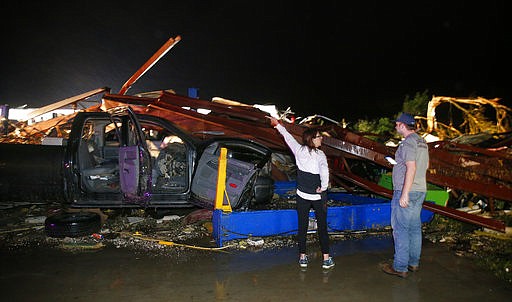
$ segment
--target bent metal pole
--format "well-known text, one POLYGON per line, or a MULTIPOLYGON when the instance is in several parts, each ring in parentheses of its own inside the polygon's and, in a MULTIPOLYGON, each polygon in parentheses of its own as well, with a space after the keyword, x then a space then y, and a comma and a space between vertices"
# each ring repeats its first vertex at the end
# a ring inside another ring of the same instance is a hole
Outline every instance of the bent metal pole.
POLYGON ((139 70, 128 79, 119 92, 119 94, 124 95, 131 86, 143 75, 162 57, 175 45, 181 40, 181 36, 176 36, 175 38, 171 38, 143 65, 139 69, 139 70))

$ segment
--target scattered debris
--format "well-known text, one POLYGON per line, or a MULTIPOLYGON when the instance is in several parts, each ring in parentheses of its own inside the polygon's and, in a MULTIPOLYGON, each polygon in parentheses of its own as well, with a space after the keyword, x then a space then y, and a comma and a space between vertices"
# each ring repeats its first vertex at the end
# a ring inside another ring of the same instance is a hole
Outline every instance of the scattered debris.
POLYGON ((248 245, 255 247, 262 247, 264 243, 264 242, 263 238, 255 237, 250 237, 246 239, 248 245))
MULTIPOLYGON (((505 234, 466 223, 439 215, 435 215, 433 220, 424 226, 424 238, 434 243, 441 243, 447 245, 456 255, 473 259, 478 265, 486 268, 493 273, 496 277, 509 283, 512 283, 512 231, 505 234)), ((506 213, 501 219, 510 220, 512 216, 506 213)))
MULTIPOLYGON (((185 222, 190 213, 181 213, 154 218, 143 210, 107 210, 103 213, 107 218, 99 231, 86 236, 71 238, 72 237, 56 238, 46 236, 42 218, 32 221, 28 217, 43 217, 56 212, 56 204, 40 204, 38 205, 26 205, 0 210, 0 249, 29 249, 35 246, 44 246, 72 252, 87 252, 100 250, 106 247, 123 248, 132 250, 136 253, 180 258, 184 256, 184 252, 191 249, 216 252, 228 252, 232 250, 252 250, 271 249, 296 246, 296 239, 292 236, 255 237, 230 241, 228 245, 218 249, 211 235, 211 220, 197 220, 189 224, 185 222), (135 217, 138 223, 129 223, 135 217), (163 220, 167 216, 173 218, 163 220)), ((439 215, 434 215, 434 219, 423 227, 424 238, 436 244, 446 245, 457 255, 474 259, 477 263, 493 272, 500 279, 512 284, 512 234, 498 232, 455 220, 439 215)), ((387 227, 380 230, 350 231, 330 234, 331 240, 349 240, 374 236, 391 236, 391 228, 387 227)), ((290 207, 288 199, 276 200, 277 206, 282 205, 290 207)), ((508 211, 500 218, 510 223, 512 217, 508 211)), ((314 243, 317 239, 316 234, 308 234, 308 243, 314 243)))

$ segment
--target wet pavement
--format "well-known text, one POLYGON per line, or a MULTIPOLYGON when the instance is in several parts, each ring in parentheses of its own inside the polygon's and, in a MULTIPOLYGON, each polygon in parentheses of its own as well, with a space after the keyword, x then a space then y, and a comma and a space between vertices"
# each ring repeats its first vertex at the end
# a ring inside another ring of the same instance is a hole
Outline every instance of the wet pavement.
POLYGON ((320 255, 316 243, 309 247, 310 267, 302 272, 297 263, 296 247, 287 247, 272 249, 223 250, 209 251, 169 246, 164 248, 164 253, 149 253, 134 249, 106 246, 100 249, 85 251, 72 251, 39 246, 0 250, 0 288, 3 301, 408 301, 508 301, 512 295, 512 285, 498 279, 489 271, 476 265, 471 259, 458 256, 442 244, 425 241, 420 271, 409 275, 407 279, 387 275, 380 271, 379 264, 390 259, 394 250, 391 235, 378 236, 332 242, 332 252, 336 265, 334 269, 326 271, 321 268, 320 255))

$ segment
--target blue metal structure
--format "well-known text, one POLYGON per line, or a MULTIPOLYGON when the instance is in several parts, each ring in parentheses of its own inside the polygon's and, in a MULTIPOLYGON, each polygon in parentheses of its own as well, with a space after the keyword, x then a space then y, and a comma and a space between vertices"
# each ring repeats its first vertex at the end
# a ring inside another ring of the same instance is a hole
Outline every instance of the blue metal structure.
MULTIPOLYGON (((212 219, 213 229, 213 236, 218 246, 222 247, 225 242, 236 239, 243 239, 253 237, 282 236, 293 235, 297 233, 297 215, 295 209, 286 209, 284 210, 260 210, 225 213, 221 210, 214 210, 212 219)), ((327 217, 328 229, 330 233, 361 230, 380 229, 390 226, 391 207, 389 199, 366 197, 343 193, 328 193, 328 199, 340 201, 347 205, 328 208, 327 217)), ((290 196, 294 183, 276 183, 275 193, 281 196, 290 196)), ((421 219, 423 223, 429 222, 433 219, 434 212, 423 209, 421 213, 421 219)), ((314 212, 310 212, 310 218, 314 219, 314 212)))

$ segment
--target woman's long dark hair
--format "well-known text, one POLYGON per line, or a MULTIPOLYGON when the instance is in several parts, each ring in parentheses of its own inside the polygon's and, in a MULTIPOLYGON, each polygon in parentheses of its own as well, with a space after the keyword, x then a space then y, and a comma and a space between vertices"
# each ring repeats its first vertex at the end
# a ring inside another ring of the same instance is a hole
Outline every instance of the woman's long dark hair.
POLYGON ((314 144, 313 141, 314 137, 320 134, 318 130, 314 128, 309 128, 305 130, 302 135, 303 145, 307 147, 309 151, 315 150, 317 149, 314 144))

